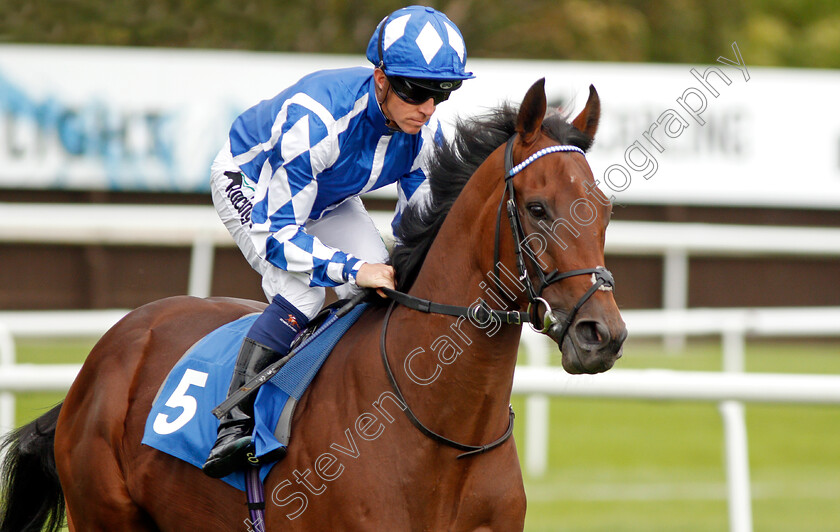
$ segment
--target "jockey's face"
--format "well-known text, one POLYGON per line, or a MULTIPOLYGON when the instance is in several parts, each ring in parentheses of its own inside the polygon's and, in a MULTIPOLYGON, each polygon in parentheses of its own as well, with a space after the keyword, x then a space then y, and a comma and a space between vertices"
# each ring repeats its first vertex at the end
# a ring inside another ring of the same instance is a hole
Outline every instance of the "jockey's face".
POLYGON ((418 134, 422 127, 430 118, 437 108, 431 96, 424 102, 417 104, 408 103, 400 98, 390 87, 390 83, 384 73, 379 69, 375 69, 374 76, 377 98, 385 116, 395 123, 402 131, 408 134, 418 134))

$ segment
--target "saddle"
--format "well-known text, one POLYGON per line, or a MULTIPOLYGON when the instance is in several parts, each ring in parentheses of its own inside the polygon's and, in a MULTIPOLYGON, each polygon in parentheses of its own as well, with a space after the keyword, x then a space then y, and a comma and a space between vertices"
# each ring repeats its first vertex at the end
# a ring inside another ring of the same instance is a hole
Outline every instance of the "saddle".
POLYGON ((290 353, 293 353, 314 334, 324 323, 331 316, 340 308, 350 300, 348 299, 341 299, 325 307, 314 317, 307 324, 294 338, 290 346, 290 353))
MULTIPOLYGON (((155 398, 146 423, 142 443, 176 457, 200 468, 215 440, 218 421, 210 411, 225 399, 237 352, 242 340, 259 314, 251 314, 220 327, 203 338, 185 353, 168 375, 155 398)), ((296 405, 337 342, 365 310, 367 304, 359 304, 342 317, 331 319, 343 302, 337 302, 318 314, 293 342, 292 352, 297 351, 270 380, 257 391, 254 403, 254 465, 258 465, 262 481, 276 462, 261 463, 261 457, 283 456, 292 436, 291 423, 296 405)), ((237 472, 221 479, 245 492, 246 482, 244 472, 237 472)))

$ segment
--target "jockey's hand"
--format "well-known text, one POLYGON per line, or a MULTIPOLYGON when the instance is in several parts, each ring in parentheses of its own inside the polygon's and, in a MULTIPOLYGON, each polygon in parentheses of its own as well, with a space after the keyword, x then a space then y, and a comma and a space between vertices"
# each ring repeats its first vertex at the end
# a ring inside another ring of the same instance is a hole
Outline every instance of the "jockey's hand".
MULTIPOLYGON (((356 276, 356 283, 359 287, 368 288, 386 288, 395 289, 395 273, 393 267, 389 265, 380 263, 365 263, 359 269, 356 276)), ((376 291, 382 298, 387 297, 381 289, 376 291)))

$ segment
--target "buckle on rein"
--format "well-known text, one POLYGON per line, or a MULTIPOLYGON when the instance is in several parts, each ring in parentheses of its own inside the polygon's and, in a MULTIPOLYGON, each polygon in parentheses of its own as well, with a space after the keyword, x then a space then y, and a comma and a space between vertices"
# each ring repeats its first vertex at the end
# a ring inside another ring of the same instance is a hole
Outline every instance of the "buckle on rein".
POLYGON ((483 298, 479 298, 479 304, 474 306, 469 307, 468 311, 470 315, 477 323, 482 324, 486 323, 495 316, 500 321, 510 325, 522 325, 523 321, 520 312, 516 311, 496 311, 492 310, 483 298))

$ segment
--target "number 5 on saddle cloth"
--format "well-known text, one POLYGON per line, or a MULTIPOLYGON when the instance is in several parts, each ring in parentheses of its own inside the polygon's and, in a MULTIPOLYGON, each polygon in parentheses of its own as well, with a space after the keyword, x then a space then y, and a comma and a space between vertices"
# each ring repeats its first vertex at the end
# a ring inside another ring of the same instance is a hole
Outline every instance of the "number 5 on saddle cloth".
MULTIPOLYGON (((167 377, 158 392, 146 422, 142 443, 201 468, 215 440, 219 421, 211 412, 226 396, 237 353, 243 338, 259 314, 245 316, 215 330, 196 343, 178 362, 167 377)), ((359 317, 367 305, 358 304, 340 317, 337 309, 331 309, 315 333, 305 339, 293 350, 294 354, 265 385, 258 389, 254 405, 254 443, 257 458, 287 446, 290 438, 291 422, 295 406, 337 342, 359 317)), ((245 492, 245 476, 243 472, 236 472, 222 479, 229 484, 245 492)), ((261 464, 260 476, 263 481, 274 464, 261 464)))

